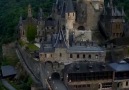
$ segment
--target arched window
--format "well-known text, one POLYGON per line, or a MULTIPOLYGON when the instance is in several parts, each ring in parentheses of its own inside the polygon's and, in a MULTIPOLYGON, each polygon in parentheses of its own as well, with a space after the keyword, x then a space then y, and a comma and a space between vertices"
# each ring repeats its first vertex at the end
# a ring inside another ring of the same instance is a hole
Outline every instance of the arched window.
POLYGON ((73 56, 74 55, 70 54, 70 58, 73 58, 73 56))
POLYGON ((85 58, 85 54, 83 54, 83 58, 85 58))
POLYGON ((98 59, 98 55, 96 55, 95 58, 98 59))
POLYGON ((77 58, 79 58, 79 54, 77 54, 77 58))
POLYGON ((60 53, 60 57, 62 57, 62 53, 60 53))
POLYGON ((91 55, 89 55, 88 58, 91 59, 91 55))
POLYGON ((84 26, 80 26, 79 25, 78 30, 85 30, 85 27, 84 26))

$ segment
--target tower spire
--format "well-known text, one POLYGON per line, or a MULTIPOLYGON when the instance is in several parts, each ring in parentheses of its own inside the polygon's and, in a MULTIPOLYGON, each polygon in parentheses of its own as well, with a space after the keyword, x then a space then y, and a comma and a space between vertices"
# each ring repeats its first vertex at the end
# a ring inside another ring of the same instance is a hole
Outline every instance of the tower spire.
POLYGON ((113 7, 113 0, 110 0, 110 5, 112 9, 113 7))
POLYGON ((22 16, 20 16, 19 20, 19 24, 22 25, 22 16))
POLYGON ((32 17, 32 9, 30 3, 28 6, 28 17, 32 17))
POLYGON ((43 12, 42 8, 39 8, 39 19, 42 20, 43 18, 43 12))
POLYGON ((122 7, 122 16, 127 16, 125 14, 124 7, 122 7))

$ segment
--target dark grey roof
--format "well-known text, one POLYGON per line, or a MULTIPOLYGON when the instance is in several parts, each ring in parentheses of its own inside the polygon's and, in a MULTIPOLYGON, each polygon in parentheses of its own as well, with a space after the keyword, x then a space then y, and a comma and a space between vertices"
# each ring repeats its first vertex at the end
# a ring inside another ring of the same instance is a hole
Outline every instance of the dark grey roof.
POLYGON ((11 76, 12 75, 16 75, 16 71, 14 67, 12 66, 9 65, 5 66, 1 66, 2 73, 3 77, 11 76))
POLYGON ((113 63, 109 64, 110 67, 117 72, 125 71, 129 71, 129 64, 125 61, 121 61, 117 63, 113 63))
POLYGON ((106 63, 98 62, 74 62, 76 63, 72 63, 70 64, 65 66, 64 72, 67 73, 82 73, 95 72, 109 71, 113 71, 106 63))
POLYGON ((50 26, 55 27, 56 25, 56 21, 52 18, 51 17, 49 18, 45 21, 45 26, 50 26))
POLYGON ((122 16, 126 16, 123 6, 122 9, 122 16))
POLYGON ((115 9, 115 15, 118 16, 122 16, 122 14, 115 6, 114 11, 115 9))
POLYGON ((52 45, 50 42, 50 44, 42 43, 40 48, 40 52, 43 53, 50 53, 55 51, 55 50, 52 45))
POLYGON ((98 46, 71 46, 73 47, 69 47, 68 50, 69 53, 79 53, 82 52, 80 53, 91 52, 104 52, 106 51, 102 48, 98 46))
POLYGON ((38 19, 41 20, 43 19, 43 12, 42 8, 39 8, 39 12, 38 19))
POLYGON ((67 0, 66 3, 66 13, 74 12, 74 9, 72 0, 67 0))
POLYGON ((64 18, 65 17, 65 13, 66 5, 64 2, 62 8, 61 12, 61 16, 64 18))
MULTIPOLYGON (((55 42, 54 47, 57 48, 61 48, 59 47, 63 48, 66 48, 67 46, 66 42, 65 35, 62 29, 60 27, 57 29, 59 29, 55 39, 55 42)), ((58 21, 58 25, 59 27, 59 23, 58 21)))

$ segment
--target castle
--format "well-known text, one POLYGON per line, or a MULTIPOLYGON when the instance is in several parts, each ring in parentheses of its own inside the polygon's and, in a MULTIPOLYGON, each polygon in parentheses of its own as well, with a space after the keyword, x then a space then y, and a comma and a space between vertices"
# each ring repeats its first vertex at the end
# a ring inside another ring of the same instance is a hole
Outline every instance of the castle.
POLYGON ((28 23, 32 25, 37 28, 36 31, 36 35, 34 41, 40 44, 39 56, 39 60, 43 66, 47 70, 45 71, 45 76, 42 76, 44 81, 44 86, 46 86, 45 79, 52 80, 57 79, 59 80, 64 79, 63 83, 68 89, 73 90, 117 90, 115 89, 123 90, 123 88, 129 88, 129 81, 125 79, 127 79, 129 74, 129 70, 128 63, 123 61, 111 64, 107 64, 105 60, 106 56, 106 51, 105 47, 100 47, 97 41, 93 39, 95 38, 96 34, 101 27, 102 30, 109 39, 112 39, 122 37, 124 33, 124 26, 125 22, 124 18, 125 14, 123 9, 119 10, 113 5, 112 0, 110 0, 108 4, 104 6, 104 0, 56 0, 56 3, 53 4, 52 13, 48 18, 43 18, 43 13, 42 9, 39 10, 38 19, 34 19, 32 13, 30 4, 28 7, 28 17, 25 21, 20 18, 19 29, 20 27, 20 39, 28 43, 27 35, 26 37, 27 31, 27 25, 28 23), (123 67, 122 69, 116 67, 123 67))

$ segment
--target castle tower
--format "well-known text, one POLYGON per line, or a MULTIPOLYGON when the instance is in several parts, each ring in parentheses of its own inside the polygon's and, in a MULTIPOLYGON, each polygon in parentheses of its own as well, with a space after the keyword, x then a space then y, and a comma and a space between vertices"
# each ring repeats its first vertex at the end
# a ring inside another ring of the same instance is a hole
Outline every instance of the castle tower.
POLYGON ((42 41, 43 31, 44 24, 43 19, 43 13, 42 8, 39 8, 38 19, 37 32, 37 33, 38 38, 36 40, 37 42, 41 42, 42 41))
POLYGON ((94 30, 96 31, 98 27, 98 24, 99 18, 103 10, 104 4, 104 0, 84 0, 82 1, 86 4, 87 10, 86 8, 87 13, 87 17, 86 21, 87 25, 87 29, 95 31, 94 30))
POLYGON ((72 0, 67 0, 66 3, 66 7, 65 11, 66 9, 65 14, 66 28, 66 41, 69 48, 69 34, 71 31, 72 33, 74 29, 73 25, 75 22, 76 17, 76 13, 75 13, 72 0))
POLYGON ((109 4, 107 8, 109 14, 107 15, 106 16, 106 26, 105 24, 106 28, 105 26, 107 33, 108 31, 109 37, 111 39, 122 37, 123 33, 125 20, 124 19, 125 13, 122 7, 121 11, 119 10, 114 6, 113 5, 112 0, 110 0, 110 4, 109 2, 110 6, 109 4))
POLYGON ((74 9, 73 5, 72 0, 67 0, 66 5, 65 17, 66 23, 66 28, 70 30, 71 32, 73 29, 73 25, 75 22, 76 15, 74 9))
POLYGON ((32 9, 30 3, 28 6, 28 17, 31 18, 32 16, 32 9))

